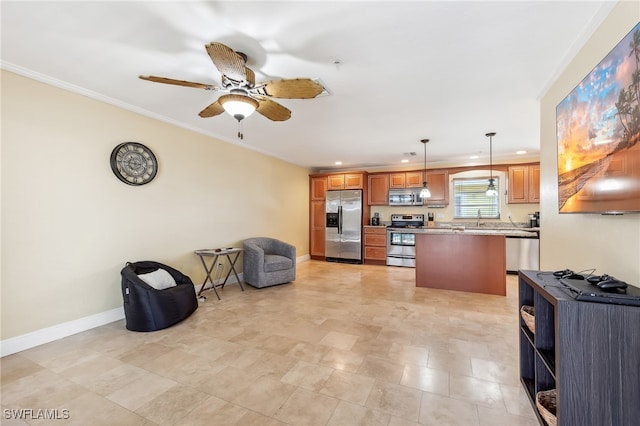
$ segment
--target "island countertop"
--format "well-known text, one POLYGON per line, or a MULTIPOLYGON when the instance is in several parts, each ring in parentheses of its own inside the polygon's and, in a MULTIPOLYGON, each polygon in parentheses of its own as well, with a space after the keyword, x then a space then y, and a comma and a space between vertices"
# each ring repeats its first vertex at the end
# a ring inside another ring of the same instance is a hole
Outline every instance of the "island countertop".
POLYGON ((509 237, 538 238, 538 234, 539 228, 476 228, 454 227, 429 227, 407 228, 388 227, 387 229, 395 232, 421 234, 435 234, 486 235, 501 235, 509 237))

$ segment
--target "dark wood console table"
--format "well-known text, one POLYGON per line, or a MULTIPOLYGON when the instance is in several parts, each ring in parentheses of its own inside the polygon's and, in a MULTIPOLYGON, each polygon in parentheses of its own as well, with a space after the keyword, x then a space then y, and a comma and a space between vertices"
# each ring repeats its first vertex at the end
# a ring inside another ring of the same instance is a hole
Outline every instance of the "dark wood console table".
POLYGON ((637 425, 640 420, 640 307, 576 301, 551 272, 521 271, 519 273, 519 306, 533 306, 535 310, 535 333, 528 328, 521 316, 519 323, 520 345, 520 379, 542 425, 546 424, 539 414, 535 403, 537 392, 556 389, 557 399, 557 425, 562 426, 602 426, 637 425))

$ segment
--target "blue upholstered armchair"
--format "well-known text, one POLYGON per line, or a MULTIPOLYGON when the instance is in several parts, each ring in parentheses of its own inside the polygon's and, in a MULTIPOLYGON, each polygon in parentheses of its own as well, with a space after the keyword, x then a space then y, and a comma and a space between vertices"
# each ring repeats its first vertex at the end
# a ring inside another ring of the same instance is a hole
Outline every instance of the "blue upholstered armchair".
POLYGON ((244 251, 243 256, 243 281, 254 287, 259 288, 290 282, 295 280, 296 267, 296 250, 294 246, 276 239, 264 237, 246 239, 243 244, 244 251))

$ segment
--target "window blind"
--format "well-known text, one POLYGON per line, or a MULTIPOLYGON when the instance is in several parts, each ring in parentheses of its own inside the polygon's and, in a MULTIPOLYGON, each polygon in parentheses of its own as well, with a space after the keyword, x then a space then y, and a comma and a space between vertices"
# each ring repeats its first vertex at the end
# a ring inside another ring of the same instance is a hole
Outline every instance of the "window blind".
POLYGON ((488 178, 453 179, 454 193, 454 218, 477 218, 479 210, 482 218, 500 218, 499 208, 500 204, 499 199, 500 190, 499 179, 494 177, 496 188, 499 194, 494 197, 490 197, 486 195, 488 183, 488 178))

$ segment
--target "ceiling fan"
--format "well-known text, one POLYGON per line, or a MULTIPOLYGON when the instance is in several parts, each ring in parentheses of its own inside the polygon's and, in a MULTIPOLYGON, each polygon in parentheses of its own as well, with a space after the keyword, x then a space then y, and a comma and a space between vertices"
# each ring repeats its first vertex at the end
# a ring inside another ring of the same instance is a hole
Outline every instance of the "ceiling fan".
MULTIPOLYGON (((214 64, 221 74, 221 87, 200 83, 154 76, 138 76, 142 79, 154 82, 218 91, 226 93, 200 112, 199 116, 204 118, 216 116, 226 111, 240 122, 255 111, 273 121, 285 121, 291 117, 291 110, 269 98, 298 99, 307 99, 314 98, 324 91, 324 87, 318 82, 308 78, 288 79, 279 79, 256 83, 254 72, 246 66, 247 56, 241 52, 237 52, 222 43, 212 42, 204 46, 214 64)), ((239 130, 238 136, 241 140, 243 136, 239 130)))

